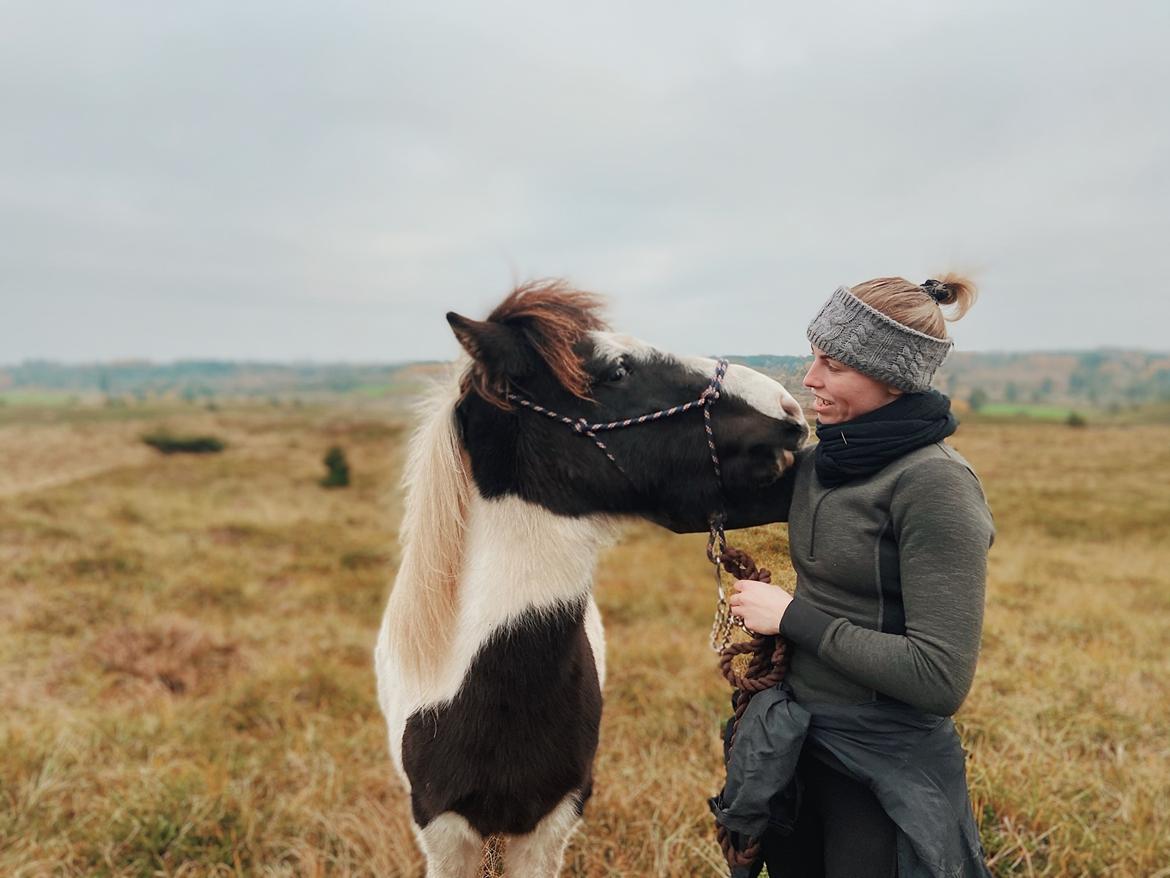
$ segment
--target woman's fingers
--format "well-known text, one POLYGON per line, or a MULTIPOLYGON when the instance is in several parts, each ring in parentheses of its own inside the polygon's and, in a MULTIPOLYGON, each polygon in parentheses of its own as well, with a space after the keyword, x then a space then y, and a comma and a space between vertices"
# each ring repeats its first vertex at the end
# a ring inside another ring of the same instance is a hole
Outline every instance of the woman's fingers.
POLYGON ((735 592, 729 597, 728 602, 731 614, 735 619, 740 620, 751 630, 760 634, 774 634, 778 632, 779 621, 792 599, 784 590, 776 586, 752 580, 736 580, 734 584, 735 592))

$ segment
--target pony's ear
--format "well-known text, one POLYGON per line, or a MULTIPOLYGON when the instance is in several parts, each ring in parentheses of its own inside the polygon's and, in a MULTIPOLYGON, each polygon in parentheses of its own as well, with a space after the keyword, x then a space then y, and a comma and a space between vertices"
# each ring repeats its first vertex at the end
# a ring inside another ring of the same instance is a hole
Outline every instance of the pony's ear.
POLYGON ((491 378, 496 380, 504 378, 523 376, 532 370, 532 360, 521 333, 503 324, 487 321, 477 321, 449 311, 446 318, 460 344, 467 352, 478 367, 491 378))

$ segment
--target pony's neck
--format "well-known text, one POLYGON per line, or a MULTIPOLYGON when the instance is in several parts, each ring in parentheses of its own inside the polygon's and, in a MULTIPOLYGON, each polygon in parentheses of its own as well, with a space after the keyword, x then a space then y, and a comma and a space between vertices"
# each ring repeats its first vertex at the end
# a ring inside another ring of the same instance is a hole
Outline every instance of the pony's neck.
POLYGON ((598 552, 618 535, 618 520, 607 516, 563 517, 512 496, 486 500, 473 491, 468 508, 465 549, 457 590, 457 618, 446 649, 426 677, 408 677, 399 681, 401 690, 396 696, 409 704, 404 716, 420 707, 454 699, 481 646, 495 634, 521 621, 529 611, 550 608, 580 600, 591 591, 598 552))
POLYGON ((469 508, 466 549, 459 587, 459 625, 462 642, 476 645, 498 628, 509 625, 526 612, 575 601, 590 592, 598 553, 618 533, 615 520, 607 516, 563 517, 512 496, 486 500, 475 494, 469 508))

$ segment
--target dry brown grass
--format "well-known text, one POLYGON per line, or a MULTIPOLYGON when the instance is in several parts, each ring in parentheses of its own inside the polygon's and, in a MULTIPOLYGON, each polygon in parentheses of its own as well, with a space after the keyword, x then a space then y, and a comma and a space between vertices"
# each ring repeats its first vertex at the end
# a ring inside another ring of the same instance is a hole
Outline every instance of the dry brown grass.
MULTIPOLYGON (((401 424, 374 411, 255 409, 163 413, 151 418, 64 412, 24 419, 10 409, 0 430, 0 460, 7 463, 0 499, 0 874, 8 876, 421 875, 405 802, 393 780, 375 700, 370 650, 394 565, 401 424), (144 428, 164 425, 177 431, 214 433, 230 443, 222 455, 199 459, 155 455, 136 442, 144 428), (355 473, 352 488, 328 493, 317 486, 325 447, 342 443, 355 473)), ((1169 660, 1170 624, 1170 428, 969 423, 953 442, 981 470, 1000 531, 992 556, 984 652, 973 692, 957 718, 970 754, 970 777, 983 833, 997 875, 1152 875, 1170 866, 1169 660)), ((728 698, 706 643, 714 592, 701 541, 638 525, 601 563, 598 594, 607 626, 610 670, 595 795, 570 849, 566 874, 582 876, 723 875, 704 800, 719 783, 718 729, 728 698)), ((778 581, 791 584, 781 525, 735 535, 735 541, 772 563, 778 581)))
POLYGON ((128 676, 152 686, 162 686, 172 693, 181 694, 207 691, 232 668, 238 653, 237 645, 217 639, 189 620, 180 617, 158 622, 153 621, 142 627, 121 625, 106 630, 96 638, 90 650, 103 672, 117 676, 128 676))

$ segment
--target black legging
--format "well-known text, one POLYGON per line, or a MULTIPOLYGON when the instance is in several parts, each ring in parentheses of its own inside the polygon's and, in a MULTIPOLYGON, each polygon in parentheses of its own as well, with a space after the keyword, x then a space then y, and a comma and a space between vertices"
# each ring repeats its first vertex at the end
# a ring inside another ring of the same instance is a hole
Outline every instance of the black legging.
POLYGON ((867 787, 809 755, 807 749, 800 759, 797 770, 804 782, 804 797, 796 824, 790 836, 768 833, 763 840, 763 863, 752 869, 752 876, 758 876, 763 864, 767 865, 769 878, 892 878, 897 874, 896 849, 896 826, 881 807, 874 793, 867 787))

